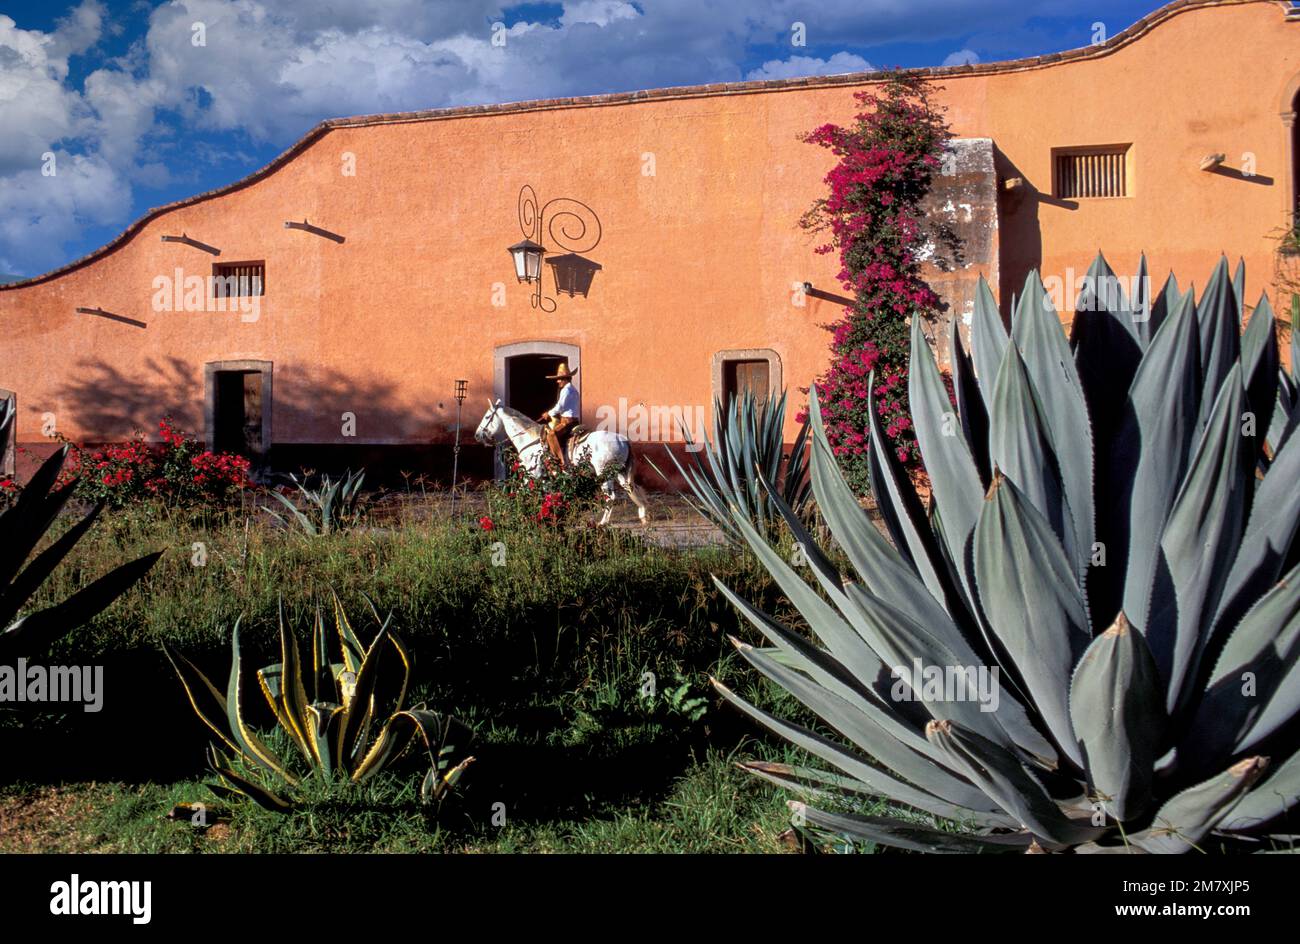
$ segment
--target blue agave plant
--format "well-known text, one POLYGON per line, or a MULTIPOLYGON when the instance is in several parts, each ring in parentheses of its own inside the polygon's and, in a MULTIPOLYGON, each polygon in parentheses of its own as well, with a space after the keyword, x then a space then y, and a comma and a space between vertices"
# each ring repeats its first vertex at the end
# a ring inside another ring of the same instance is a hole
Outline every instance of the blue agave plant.
MULTIPOLYGON (((811 474, 815 499, 852 571, 846 575, 803 533, 813 585, 771 549, 740 514, 734 522, 808 624, 811 639, 718 586, 771 643, 764 649, 736 643, 743 657, 839 733, 838 740, 775 717, 717 686, 739 708, 830 766, 831 770, 751 762, 748 769, 811 800, 799 809, 808 828, 911 849, 953 851, 1148 851, 1289 849, 1300 828, 1293 808, 1300 796, 1300 415, 1296 386, 1300 361, 1292 346, 1290 375, 1280 369, 1275 317, 1264 297, 1241 333, 1245 273, 1220 262, 1199 299, 1171 279, 1151 298, 1143 259, 1134 296, 1085 289, 1068 340, 1036 272, 1029 275, 1006 330, 987 284, 980 283, 968 355, 952 329, 954 404, 924 339, 914 324, 910 386, 912 413, 933 493, 927 508, 873 428, 871 482, 888 538, 867 519, 835 465, 813 397, 811 474), (889 817, 833 811, 832 799, 865 795, 887 798, 905 812, 889 817), (934 687, 922 666, 948 680, 996 679, 996 700, 962 697, 961 687, 934 687), (957 833, 934 818, 964 824, 957 833)), ((1114 274, 1098 255, 1088 285, 1115 285, 1114 274)))

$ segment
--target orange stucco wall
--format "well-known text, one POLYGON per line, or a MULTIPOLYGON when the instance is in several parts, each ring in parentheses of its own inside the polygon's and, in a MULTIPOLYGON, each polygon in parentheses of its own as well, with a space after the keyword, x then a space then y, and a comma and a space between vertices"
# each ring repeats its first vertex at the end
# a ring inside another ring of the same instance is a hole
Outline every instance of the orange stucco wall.
MULTIPOLYGON (((849 120, 858 83, 702 93, 332 128, 260 180, 231 192, 166 211, 98 259, 43 282, 0 290, 0 386, 18 393, 20 442, 39 441, 43 414, 53 413, 59 431, 73 439, 118 440, 167 412, 201 429, 205 362, 250 359, 274 362, 273 440, 277 443, 343 443, 341 413, 356 414, 356 443, 413 443, 444 440, 454 416, 453 379, 470 381, 467 421, 472 428, 493 385, 493 349, 513 342, 543 340, 579 346, 584 414, 590 422, 601 404, 706 405, 712 400, 710 358, 721 349, 769 348, 780 354, 786 386, 805 387, 824 366, 833 302, 792 305, 791 283, 808 281, 835 291, 836 259, 818 255, 796 221, 821 190, 829 156, 796 137, 821 122, 849 120), (590 256, 603 264, 587 299, 562 297, 551 315, 530 308, 527 286, 516 284, 505 247, 520 238, 515 199, 525 183, 542 197, 574 196, 598 212, 605 236, 590 256), (255 323, 231 314, 154 311, 153 281, 162 274, 209 275, 213 256, 159 237, 182 232, 222 250, 218 261, 266 260, 268 288, 255 323), (282 225, 304 219, 346 237, 341 244, 282 225), (74 311, 95 307, 146 323, 144 328, 74 311), (495 282, 505 285, 506 306, 493 306, 495 282), (342 173, 348 155, 355 155, 355 177, 342 173), (647 154, 653 154, 654 176, 643 173, 647 154)), ((1066 207, 1034 195, 1000 208, 996 289, 1008 295, 1032 265, 1062 277, 1069 266, 1081 274, 1100 247, 1120 272, 1131 271, 1143 249, 1158 281, 1171 269, 1201 286, 1221 251, 1246 257, 1250 296, 1265 287, 1276 265, 1271 239, 1292 201, 1290 134, 1280 114, 1300 72, 1300 23, 1286 21, 1281 3, 1252 2, 1180 7, 1119 48, 1066 62, 947 73, 938 94, 957 137, 991 137, 1001 154, 999 170, 1050 195, 1052 147, 1131 142, 1132 195, 1066 207), (1223 151, 1234 168, 1251 152, 1259 178, 1200 172, 1201 157, 1223 151)))

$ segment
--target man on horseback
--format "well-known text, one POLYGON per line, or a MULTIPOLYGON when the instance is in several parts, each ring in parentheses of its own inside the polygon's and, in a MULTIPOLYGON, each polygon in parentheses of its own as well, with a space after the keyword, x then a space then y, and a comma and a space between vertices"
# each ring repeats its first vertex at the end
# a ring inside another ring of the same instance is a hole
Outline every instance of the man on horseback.
POLYGON ((546 441, 550 450, 560 464, 562 470, 568 471, 569 465, 565 448, 573 427, 577 424, 579 416, 578 412, 579 404, 577 392, 571 382, 573 374, 569 370, 566 362, 561 362, 555 375, 548 375, 547 379, 557 380, 558 394, 556 405, 541 416, 540 420, 544 425, 546 441))

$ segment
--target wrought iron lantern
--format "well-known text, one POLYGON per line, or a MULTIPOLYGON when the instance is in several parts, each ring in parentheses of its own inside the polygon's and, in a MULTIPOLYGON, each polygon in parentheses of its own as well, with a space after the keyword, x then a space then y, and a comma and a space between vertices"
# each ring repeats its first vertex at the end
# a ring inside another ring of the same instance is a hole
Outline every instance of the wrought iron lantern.
POLYGON ((542 259, 546 251, 545 247, 528 238, 509 247, 508 250, 513 256, 517 281, 522 282, 533 282, 539 279, 542 259))
POLYGON ((556 198, 539 207, 536 194, 531 186, 525 185, 519 193, 518 214, 523 240, 508 248, 513 258, 517 281, 536 285, 529 301, 532 307, 551 313, 557 308, 555 300, 543 295, 541 266, 547 250, 541 241, 545 232, 547 241, 564 250, 565 254, 545 261, 553 268, 557 294, 587 297, 595 272, 601 269, 600 265, 577 254, 590 251, 599 244, 602 233, 599 219, 591 208, 572 198, 556 198))

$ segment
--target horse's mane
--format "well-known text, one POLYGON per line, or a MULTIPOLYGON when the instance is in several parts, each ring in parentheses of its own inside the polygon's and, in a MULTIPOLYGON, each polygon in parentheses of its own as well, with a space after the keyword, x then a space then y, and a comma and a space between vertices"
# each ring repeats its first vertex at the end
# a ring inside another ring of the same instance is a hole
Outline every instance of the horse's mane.
POLYGON ((498 412, 508 415, 520 422, 526 428, 536 427, 540 425, 538 422, 523 414, 519 410, 503 405, 498 408, 498 412))

